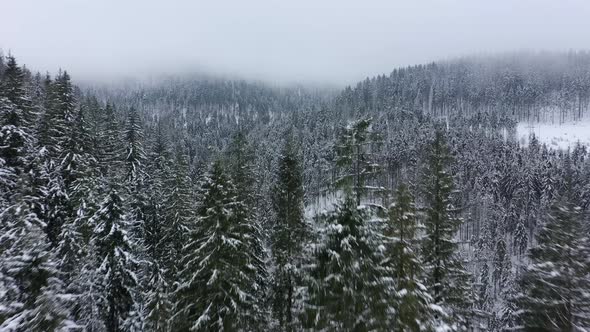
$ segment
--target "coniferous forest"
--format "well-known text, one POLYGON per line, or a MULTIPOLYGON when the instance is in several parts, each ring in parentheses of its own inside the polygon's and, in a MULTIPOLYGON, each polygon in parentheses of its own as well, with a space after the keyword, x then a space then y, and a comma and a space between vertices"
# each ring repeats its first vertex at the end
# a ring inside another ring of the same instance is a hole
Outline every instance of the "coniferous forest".
POLYGON ((586 145, 580 143, 563 150, 543 143, 532 134, 525 144, 515 136, 519 121, 560 123, 588 118, 590 103, 590 52, 525 53, 461 58, 403 68, 362 81, 340 91, 295 85, 277 86, 257 82, 188 75, 122 85, 75 85, 65 69, 46 74, 33 72, 12 55, 0 56, 0 331, 107 331, 590 331, 590 154, 586 145))

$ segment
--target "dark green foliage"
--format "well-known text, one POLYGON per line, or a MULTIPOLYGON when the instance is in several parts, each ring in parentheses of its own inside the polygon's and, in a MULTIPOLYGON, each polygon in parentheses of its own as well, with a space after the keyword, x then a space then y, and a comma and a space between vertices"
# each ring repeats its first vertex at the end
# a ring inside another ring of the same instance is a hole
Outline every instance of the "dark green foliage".
POLYGON ((463 262, 459 256, 458 245, 454 237, 462 221, 458 216, 458 211, 453 205, 452 199, 453 187, 453 180, 448 171, 451 159, 446 141, 443 132, 439 130, 435 133, 435 137, 430 149, 429 157, 423 180, 423 194, 425 205, 424 215, 425 237, 422 249, 426 271, 428 287, 434 299, 434 303, 439 305, 450 311, 452 321, 467 324, 468 317, 465 316, 470 308, 472 300, 467 296, 470 288, 467 272, 463 269, 463 262))
POLYGON ((590 328, 590 299, 588 293, 590 286, 590 266, 587 261, 590 253, 590 246, 587 227, 583 222, 583 216, 580 208, 570 203, 562 201, 553 205, 546 218, 545 223, 537 235, 537 245, 529 250, 529 258, 531 262, 522 275, 520 281, 522 291, 517 299, 518 306, 521 311, 520 317, 520 323, 526 331, 572 331, 590 328))
POLYGON ((273 207, 275 214, 272 235, 272 250, 275 266, 273 293, 273 311, 281 329, 288 331, 293 330, 294 314, 295 287, 300 283, 301 276, 298 270, 302 259, 301 254, 308 230, 303 215, 303 178, 301 162, 292 138, 289 137, 279 160, 277 176, 277 183, 274 188, 273 207))
POLYGON ((389 209, 389 218, 384 231, 386 247, 385 258, 382 264, 386 269, 387 275, 393 277, 395 292, 391 299, 395 311, 394 315, 395 319, 392 326, 393 331, 432 331, 435 325, 434 319, 436 314, 445 315, 430 306, 433 300, 424 283, 424 269, 419 252, 420 247, 419 226, 416 217, 416 210, 413 197, 405 185, 401 183, 396 192, 396 201, 389 209))
POLYGON ((258 283, 255 262, 259 260, 251 246, 252 224, 245 220, 237 219, 237 213, 241 208, 242 202, 237 200, 236 189, 226 175, 220 161, 215 161, 200 188, 201 199, 197 213, 197 222, 192 225, 187 244, 183 249, 184 255, 181 261, 183 268, 179 275, 179 285, 176 290, 176 314, 181 323, 177 330, 182 331, 189 330, 210 331, 243 329, 247 330, 256 329, 258 315, 261 309, 257 306, 256 289, 258 283))
POLYGON ((122 135, 118 118, 114 106, 108 103, 102 112, 102 116, 97 120, 101 121, 99 136, 99 145, 97 155, 98 162, 103 175, 112 177, 121 176, 121 168, 124 158, 124 147, 122 144, 122 135))
POLYGON ((361 205, 361 198, 369 192, 377 192, 382 191, 382 188, 369 186, 371 180, 375 178, 379 171, 379 166, 376 162, 376 151, 380 142, 380 136, 373 130, 371 118, 356 121, 344 127, 338 141, 335 146, 336 159, 335 162, 340 171, 339 175, 336 180, 336 188, 348 190, 354 193, 357 205, 361 205))
POLYGON ((96 253, 99 257, 98 264, 98 269, 101 280, 100 285, 102 292, 101 315, 108 332, 118 332, 127 317, 134 303, 134 292, 138 282, 134 271, 138 263, 133 256, 129 233, 129 221, 124 209, 123 201, 116 190, 112 189, 101 204, 96 214, 92 217, 91 222, 96 225, 93 242, 96 248, 96 253))
POLYGON ((24 86, 24 79, 22 70, 16 63, 14 57, 9 57, 6 70, 4 75, 4 79, 0 82, 0 159, 4 159, 4 166, 13 170, 18 177, 24 170, 25 162, 25 156, 30 146, 31 138, 29 128, 29 123, 27 117, 27 111, 29 107, 29 102, 25 95, 24 86))
POLYGON ((326 235, 316 252, 314 262, 308 277, 308 297, 303 320, 305 327, 317 330, 342 331, 352 331, 383 330, 387 328, 391 314, 388 300, 391 295, 389 285, 383 281, 379 264, 380 259, 376 250, 376 238, 367 222, 367 211, 359 210, 354 199, 348 196, 344 202, 337 205, 335 210, 324 217, 326 235))

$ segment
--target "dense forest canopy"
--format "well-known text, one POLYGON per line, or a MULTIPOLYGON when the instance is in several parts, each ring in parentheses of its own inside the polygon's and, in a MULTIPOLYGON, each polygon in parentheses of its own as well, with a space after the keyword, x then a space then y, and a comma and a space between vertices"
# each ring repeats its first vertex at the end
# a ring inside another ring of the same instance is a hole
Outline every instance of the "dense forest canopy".
POLYGON ((10 55, 0 57, 0 331, 364 331, 583 331, 590 328, 590 164, 587 146, 579 144, 563 150, 549 148, 533 136, 525 146, 513 137, 518 121, 560 122, 585 119, 590 99, 590 52, 564 53, 520 53, 496 56, 471 57, 393 70, 392 74, 374 77, 337 92, 299 87, 275 87, 246 81, 185 77, 129 86, 76 87, 66 71, 54 75, 33 73, 10 55))
POLYGON ((382 75, 360 82, 353 88, 346 88, 339 99, 341 108, 350 112, 388 109, 396 107, 419 109, 433 116, 442 116, 458 114, 470 116, 482 113, 506 114, 521 120, 562 122, 570 119, 579 120, 586 114, 590 98, 590 54, 586 52, 571 52, 566 54, 558 53, 513 53, 500 56, 476 57, 469 57, 443 62, 397 69, 388 76, 382 75))

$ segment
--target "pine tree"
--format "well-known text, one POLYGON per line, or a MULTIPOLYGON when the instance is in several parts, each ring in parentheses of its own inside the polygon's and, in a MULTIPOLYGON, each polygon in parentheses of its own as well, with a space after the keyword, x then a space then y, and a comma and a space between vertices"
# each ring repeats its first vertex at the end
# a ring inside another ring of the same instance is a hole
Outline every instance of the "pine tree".
POLYGON ((100 284, 104 301, 100 306, 102 318, 107 331, 112 332, 119 331, 133 307, 135 291, 138 281, 134 271, 137 265, 132 250, 132 239, 128 237, 130 224, 128 216, 125 212, 122 199, 117 190, 112 189, 103 201, 95 215, 91 219, 91 223, 96 224, 93 241, 97 249, 97 254, 100 260, 97 272, 102 279, 100 284))
POLYGON ((522 220, 519 220, 514 233, 514 243, 516 251, 518 254, 520 256, 524 254, 527 248, 528 244, 528 238, 527 231, 522 220))
POLYGON ((387 247, 383 264, 387 269, 387 274, 393 276, 395 291, 393 295, 394 320, 391 330, 398 331, 429 331, 435 328, 434 314, 444 315, 444 312, 438 312, 436 307, 432 306, 432 298, 423 282, 424 275, 423 266, 419 253, 419 244, 420 239, 418 235, 419 227, 416 218, 416 210, 413 198, 406 185, 402 184, 398 187, 396 194, 396 201, 389 209, 389 220, 384 231, 387 247))
POLYGON ((107 295, 103 287, 103 278, 102 271, 97 268, 102 260, 99 256, 94 241, 90 241, 86 246, 87 255, 84 258, 78 278, 75 284, 80 290, 78 305, 76 309, 79 324, 83 326, 88 332, 97 332, 106 330, 106 326, 103 313, 104 304, 107 303, 107 295))
POLYGON ((458 254, 458 245, 454 238, 461 221, 457 216, 458 212, 452 203, 453 179, 447 171, 451 161, 451 157, 442 132, 437 130, 431 149, 429 158, 424 176, 423 194, 425 203, 425 237, 422 249, 427 277, 427 284, 434 298, 434 303, 449 311, 451 321, 459 326, 466 326, 471 305, 468 294, 470 290, 469 277, 458 254))
POLYGON ((146 317, 146 326, 150 331, 161 332, 170 331, 170 319, 172 315, 173 304, 172 304, 170 292, 169 293, 170 287, 165 278, 163 271, 165 271, 158 263, 152 263, 150 275, 148 282, 150 287, 147 293, 147 299, 146 308, 147 312, 146 317))
POLYGON ((101 121, 98 152, 97 157, 102 173, 105 177, 111 177, 122 176, 121 172, 121 168, 124 158, 124 146, 121 144, 122 140, 122 135, 119 122, 117 117, 117 113, 114 106, 108 103, 107 104, 102 115, 97 120, 101 121))
POLYGON ((248 238, 252 233, 251 224, 238 219, 236 213, 241 207, 242 202, 237 200, 235 188, 225 174, 220 161, 215 161, 205 178, 200 190, 201 201, 197 212, 198 220, 191 230, 188 241, 184 249, 184 256, 181 262, 184 268, 179 275, 179 285, 175 292, 177 300, 176 307, 178 321, 184 321, 185 325, 175 329, 180 331, 189 330, 210 331, 245 330, 258 329, 256 319, 260 311, 255 294, 257 290, 257 268, 254 264, 258 259, 250 245, 252 240, 248 238))
POLYGON ((336 166, 341 170, 336 180, 336 186, 353 192, 358 206, 361 202, 361 198, 369 192, 379 192, 383 190, 381 187, 369 186, 369 181, 373 179, 379 173, 380 169, 379 165, 375 162, 376 158, 375 149, 380 145, 380 136, 373 130, 371 117, 355 121, 344 128, 335 146, 336 160, 336 166))
MULTIPOLYGON (((25 89, 25 79, 23 70, 18 65, 14 56, 8 56, 8 60, 6 64, 6 68, 3 74, 3 78, 0 84, 0 97, 3 97, 7 99, 18 109, 25 113, 30 106, 30 102, 25 89)), ((22 119, 14 118, 13 121, 22 121, 27 119, 22 119)))
POLYGON ((15 197, 14 205, 3 211, 0 215, 1 220, 0 255, 0 280, 4 285, 4 300, 0 314, 0 329, 4 331, 36 331, 55 330, 72 324, 72 318, 67 301, 70 297, 64 292, 62 283, 58 277, 58 272, 54 252, 50 250, 44 233, 41 228, 42 224, 35 214, 31 212, 26 200, 21 197, 15 197))
POLYGON ((185 243, 189 228, 187 226, 195 222, 195 211, 193 207, 194 195, 192 185, 192 179, 188 176, 189 168, 187 157, 180 151, 178 151, 169 176, 165 184, 166 187, 164 201, 164 216, 165 214, 164 240, 166 248, 167 256, 173 258, 167 260, 166 265, 167 276, 169 280, 174 280, 180 268, 180 260, 182 256, 182 248, 185 243))
POLYGON ((487 307, 489 304, 489 266, 487 262, 488 261, 484 261, 481 268, 479 278, 479 297, 478 295, 480 309, 485 310, 489 309, 487 307))
POLYGON ((56 250, 60 259, 58 263, 59 269, 62 275, 62 278, 69 283, 73 283, 81 266, 81 261, 85 254, 84 242, 81 234, 78 229, 79 226, 73 222, 65 224, 60 235, 60 241, 56 250))
POLYGON ((63 147, 60 165, 60 170, 64 182, 65 190, 67 190, 69 197, 72 201, 70 208, 72 212, 79 205, 82 198, 80 194, 79 186, 89 181, 89 177, 95 178, 98 175, 96 171, 97 165, 93 150, 89 129, 89 125, 86 119, 86 113, 83 107, 78 107, 72 119, 72 122, 68 124, 70 128, 63 147))
POLYGON ((376 237, 366 219, 369 211, 358 209, 354 198, 348 196, 344 202, 337 205, 335 210, 324 217, 326 225, 325 236, 315 254, 315 259, 309 275, 308 293, 304 321, 305 327, 316 330, 349 331, 386 330, 388 325, 389 307, 386 300, 390 295, 387 284, 383 283, 383 276, 379 265, 380 259, 377 249, 376 237))
MULTIPOLYGON (((173 184, 168 185, 172 176, 172 157, 170 153, 163 133, 158 131, 150 156, 151 163, 148 166, 149 178, 146 178, 146 188, 149 188, 149 192, 145 198, 145 204, 143 214, 143 237, 144 245, 150 260, 163 267, 169 264, 178 264, 168 261, 175 256, 167 256, 169 248, 166 246, 171 245, 168 235, 168 217, 166 209, 172 204, 181 204, 182 202, 170 201, 167 196, 175 189, 173 184)), ((188 205, 193 203, 189 201, 183 201, 188 205)))
POLYGON ((42 119, 39 130, 39 142, 48 150, 50 157, 54 160, 61 160, 64 156, 63 147, 67 144, 68 138, 75 134, 70 132, 75 129, 70 125, 74 122, 75 114, 75 102, 73 88, 69 76, 66 71, 58 75, 53 82, 48 78, 46 81, 46 104, 44 108, 45 113, 41 115, 42 119))
POLYGON ((84 139, 86 135, 82 111, 76 112, 73 88, 68 73, 64 72, 57 77, 52 85, 50 97, 50 108, 46 109, 47 115, 48 136, 47 149, 49 158, 43 168, 45 173, 43 177, 46 181, 46 191, 44 199, 47 208, 43 217, 47 225, 46 230, 49 240, 53 246, 57 246, 59 242, 59 236, 64 224, 72 221, 75 216, 76 208, 70 198, 70 192, 76 180, 82 177, 84 171, 87 167, 87 156, 84 150, 86 146, 84 139))
POLYGON ((142 143, 143 135, 140 119, 137 111, 133 106, 128 110, 126 126, 124 132, 126 143, 125 161, 126 169, 126 180, 130 185, 135 187, 140 184, 145 176, 144 163, 146 158, 142 143))
POLYGON ((46 225, 45 229, 48 238, 52 246, 57 246, 59 242, 59 238, 62 228, 65 223, 69 222, 73 212, 66 186, 62 175, 60 165, 56 163, 50 158, 43 167, 43 173, 42 177, 47 181, 44 190, 45 190, 43 200, 45 207, 43 218, 46 225))
POLYGON ((258 302, 257 305, 259 309, 258 316, 253 320, 258 324, 265 325, 269 315, 267 311, 267 292, 269 275, 266 268, 267 256, 263 242, 264 238, 258 210, 257 180, 254 168, 254 163, 255 151, 252 145, 247 141, 247 137, 243 131, 239 131, 233 138, 226 152, 227 156, 227 169, 231 181, 235 188, 235 193, 238 203, 235 207, 235 216, 239 223, 243 225, 244 230, 249 232, 243 236, 248 242, 247 246, 252 250, 250 264, 256 269, 255 276, 256 282, 254 295, 258 302))
POLYGON ((508 255, 505 241, 503 239, 499 239, 496 244, 494 252, 494 256, 493 267, 494 269, 492 274, 492 278, 494 282, 494 293, 495 295, 498 289, 502 289, 504 285, 503 280, 508 272, 506 269, 505 263, 508 255))
POLYGON ((300 257, 307 231, 303 215, 303 178, 301 162, 291 137, 289 138, 280 157, 277 175, 277 183, 274 188, 273 206, 276 217, 273 227, 273 235, 272 250, 275 266, 273 290, 273 310, 282 330, 292 331, 294 315, 293 311, 295 286, 300 283, 298 270, 302 257, 300 257))
POLYGON ((0 159, 4 159, 4 167, 11 169, 17 177, 24 171, 25 163, 25 155, 31 144, 31 139, 27 115, 27 111, 29 107, 29 100, 25 94, 24 85, 24 79, 22 69, 16 64, 16 60, 12 56, 8 58, 7 68, 5 72, 5 77, 0 83, 0 159))
POLYGON ((571 331, 584 330, 590 328, 590 299, 588 292, 590 286, 588 258, 590 254, 590 244, 580 208, 566 201, 561 201, 552 206, 545 223, 537 235, 537 246, 529 250, 530 264, 521 276, 520 283, 522 290, 518 297, 518 304, 521 312, 519 316, 520 322, 526 331, 571 331))
MULTIPOLYGON (((146 181, 145 163, 146 157, 143 147, 143 133, 138 112, 132 106, 128 111, 123 136, 125 140, 124 164, 125 172, 123 181, 127 196, 126 200, 130 219, 135 223, 129 228, 138 245, 136 254, 144 264, 141 269, 143 273, 139 274, 142 294, 141 298, 145 300, 146 294, 151 287, 148 276, 153 269, 147 265, 151 264, 159 266, 163 255, 161 245, 155 245, 154 241, 161 242, 163 234, 161 230, 162 218, 155 218, 147 222, 147 214, 150 209, 146 181), (148 245, 150 250, 144 250, 148 245), (151 239, 147 239, 149 232, 151 239), (138 248, 141 242, 141 249, 138 248)), ((143 301, 139 301, 133 311, 137 315, 129 322, 132 329, 144 323, 137 320, 141 318, 143 301)))
POLYGON ((502 331, 511 331, 518 330, 518 327, 523 327, 518 324, 519 309, 518 306, 518 297, 517 286, 513 279, 504 293, 505 300, 501 309, 499 313, 499 325, 502 329, 502 331))

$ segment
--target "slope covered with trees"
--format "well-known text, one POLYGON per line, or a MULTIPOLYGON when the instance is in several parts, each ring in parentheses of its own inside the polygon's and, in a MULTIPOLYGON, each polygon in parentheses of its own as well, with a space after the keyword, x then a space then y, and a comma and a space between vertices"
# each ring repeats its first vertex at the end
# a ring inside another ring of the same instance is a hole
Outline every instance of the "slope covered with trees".
POLYGON ((305 330, 354 331, 576 330, 590 329, 589 251, 590 165, 587 146, 578 145, 568 150, 551 150, 532 136, 527 146, 518 145, 512 134, 517 121, 524 119, 554 120, 585 117, 590 90, 587 85, 589 56, 585 53, 525 54, 484 58, 472 58, 395 70, 391 75, 372 78, 336 94, 302 88, 279 88, 241 81, 190 78, 166 80, 133 86, 79 89, 64 71, 54 76, 33 74, 11 56, 0 58, 0 331, 292 331, 305 330))

